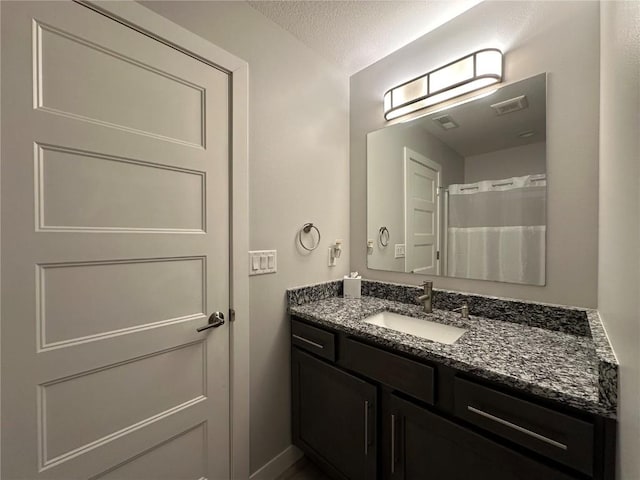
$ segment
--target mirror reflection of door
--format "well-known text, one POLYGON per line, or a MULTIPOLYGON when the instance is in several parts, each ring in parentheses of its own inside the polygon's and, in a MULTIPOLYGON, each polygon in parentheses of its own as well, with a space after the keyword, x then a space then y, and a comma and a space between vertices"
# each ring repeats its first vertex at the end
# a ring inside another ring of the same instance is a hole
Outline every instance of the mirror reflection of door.
POLYGON ((423 155, 404 146, 405 194, 405 240, 406 244, 405 265, 405 272, 418 273, 430 275, 440 275, 439 235, 440 189, 441 165, 423 155))

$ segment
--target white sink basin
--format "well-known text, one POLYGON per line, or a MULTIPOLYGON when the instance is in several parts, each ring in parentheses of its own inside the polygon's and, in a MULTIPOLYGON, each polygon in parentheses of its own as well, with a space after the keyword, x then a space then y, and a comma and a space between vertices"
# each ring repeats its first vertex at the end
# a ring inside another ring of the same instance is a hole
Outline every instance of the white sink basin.
POLYGON ((458 340, 468 329, 465 329, 407 316, 387 311, 383 311, 365 319, 364 322, 385 328, 398 331, 444 344, 452 344, 458 340))

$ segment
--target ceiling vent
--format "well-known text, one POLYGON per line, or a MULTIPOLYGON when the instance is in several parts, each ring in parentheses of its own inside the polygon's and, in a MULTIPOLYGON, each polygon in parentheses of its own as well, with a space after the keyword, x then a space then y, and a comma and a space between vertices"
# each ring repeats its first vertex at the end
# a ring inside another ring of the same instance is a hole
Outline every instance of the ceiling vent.
POLYGON ((447 114, 443 115, 441 115, 432 119, 437 124, 442 128, 445 130, 454 129, 452 128, 457 128, 460 126, 447 114))
POLYGON ((491 106, 494 110, 498 116, 507 114, 522 110, 528 107, 528 102, 525 94, 517 97, 493 104, 491 106))

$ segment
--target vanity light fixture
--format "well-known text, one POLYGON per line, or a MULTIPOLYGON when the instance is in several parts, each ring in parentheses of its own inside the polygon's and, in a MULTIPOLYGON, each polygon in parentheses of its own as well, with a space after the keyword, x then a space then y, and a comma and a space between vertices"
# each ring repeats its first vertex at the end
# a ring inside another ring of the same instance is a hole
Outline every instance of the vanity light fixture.
POLYGON ((395 87, 387 91, 384 96, 384 116, 386 120, 390 120, 440 103, 473 91, 502 81, 503 65, 503 56, 501 50, 491 48, 480 50, 395 87))

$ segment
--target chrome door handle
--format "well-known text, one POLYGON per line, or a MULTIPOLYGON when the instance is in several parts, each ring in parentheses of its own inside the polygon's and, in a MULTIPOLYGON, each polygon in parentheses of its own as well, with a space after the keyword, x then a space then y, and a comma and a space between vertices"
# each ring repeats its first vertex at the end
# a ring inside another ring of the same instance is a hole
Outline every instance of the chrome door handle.
POLYGON ((224 320, 224 314, 220 312, 215 312, 210 316, 208 320, 208 324, 197 328, 197 332, 201 332, 208 329, 212 328, 216 328, 221 326, 225 323, 224 320))

